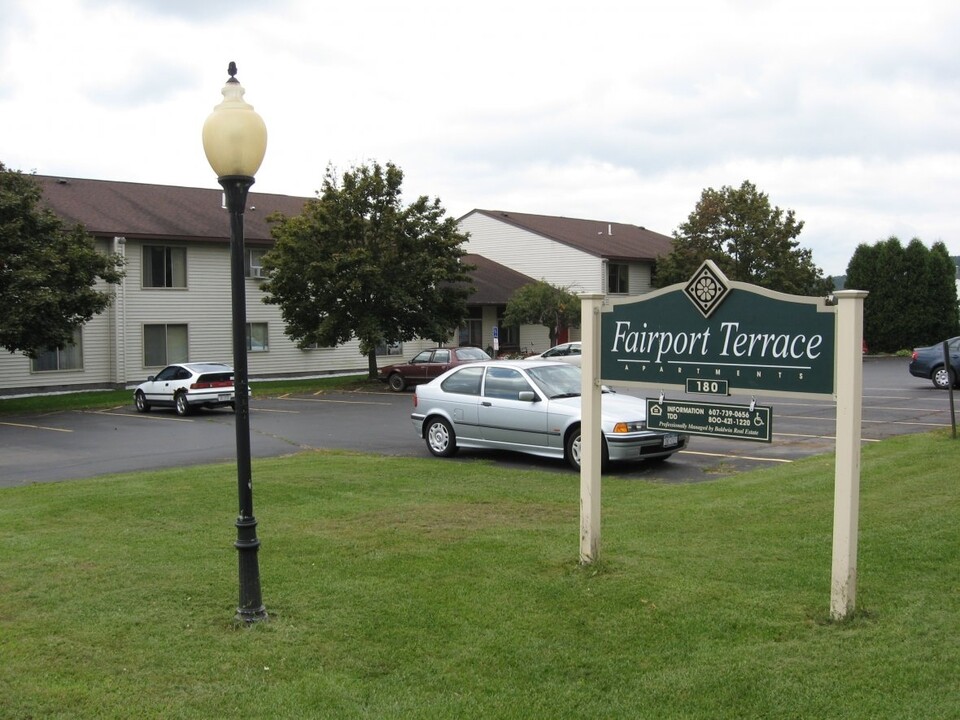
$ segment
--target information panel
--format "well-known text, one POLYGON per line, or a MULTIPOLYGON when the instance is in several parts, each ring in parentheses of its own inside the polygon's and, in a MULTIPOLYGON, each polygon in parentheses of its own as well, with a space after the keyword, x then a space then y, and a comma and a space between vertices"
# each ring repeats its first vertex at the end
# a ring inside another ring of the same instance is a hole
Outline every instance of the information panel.
POLYGON ((734 439, 764 442, 772 442, 772 415, 770 406, 724 404, 647 398, 647 428, 674 431, 697 435, 722 436, 734 439))

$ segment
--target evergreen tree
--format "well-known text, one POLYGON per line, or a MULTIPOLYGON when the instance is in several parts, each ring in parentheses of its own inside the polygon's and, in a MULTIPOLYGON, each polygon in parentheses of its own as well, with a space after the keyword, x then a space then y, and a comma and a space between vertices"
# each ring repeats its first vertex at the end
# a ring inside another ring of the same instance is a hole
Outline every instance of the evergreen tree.
POLYGON ((864 339, 872 351, 891 352, 931 344, 960 333, 955 279, 956 268, 943 243, 937 242, 929 249, 916 237, 904 248, 899 239, 892 236, 871 246, 864 244, 858 246, 847 268, 846 287, 870 292, 864 302, 864 339))

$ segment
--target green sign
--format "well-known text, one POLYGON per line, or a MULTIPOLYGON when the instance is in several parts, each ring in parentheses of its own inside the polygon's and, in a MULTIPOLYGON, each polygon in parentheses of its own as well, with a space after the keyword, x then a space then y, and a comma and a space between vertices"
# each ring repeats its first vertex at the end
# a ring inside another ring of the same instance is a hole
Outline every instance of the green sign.
POLYGON ((743 283, 728 281, 712 262, 706 261, 687 285, 677 285, 629 300, 611 302, 601 312, 601 344, 600 370, 602 381, 687 389, 689 380, 726 382, 731 389, 777 393, 833 395, 835 388, 835 312, 825 299, 786 295, 743 283))
POLYGON ((723 436, 733 439, 767 442, 772 442, 772 417, 771 408, 767 406, 722 404, 647 398, 647 428, 700 435, 723 436))

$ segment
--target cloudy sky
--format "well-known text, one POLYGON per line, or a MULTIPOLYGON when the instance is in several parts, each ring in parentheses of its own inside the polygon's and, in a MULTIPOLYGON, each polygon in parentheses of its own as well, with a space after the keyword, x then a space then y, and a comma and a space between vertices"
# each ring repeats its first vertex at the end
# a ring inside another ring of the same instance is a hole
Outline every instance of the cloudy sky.
POLYGON ((312 197, 329 163, 341 171, 367 161, 392 162, 403 168, 405 194, 437 196, 453 217, 480 208, 627 222, 669 234, 691 213, 703 189, 752 182, 779 207, 793 210, 806 225, 799 239, 826 274, 843 274, 855 247, 891 236, 943 242, 960 256, 960 4, 956 0, 872 1, 836 0, 622 0, 487 0, 480 4, 445 0, 258 0, 0 0, 0 161, 12 169, 51 175, 218 188, 199 141, 202 124, 220 98, 229 60, 238 62, 238 78, 269 129, 268 151, 254 190, 312 197))

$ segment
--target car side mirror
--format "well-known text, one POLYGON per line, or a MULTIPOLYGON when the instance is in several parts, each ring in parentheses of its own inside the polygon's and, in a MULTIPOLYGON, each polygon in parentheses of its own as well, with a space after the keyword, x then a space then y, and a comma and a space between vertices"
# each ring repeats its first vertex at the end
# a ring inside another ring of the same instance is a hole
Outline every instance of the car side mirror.
POLYGON ((536 399, 536 394, 532 391, 520 391, 518 394, 518 400, 525 402, 534 402, 536 399))
POLYGON ((152 375, 147 377, 147 382, 151 382, 155 380, 155 376, 152 375))

